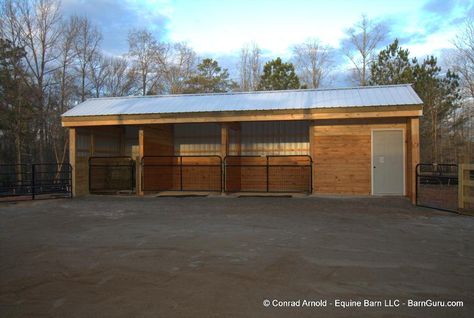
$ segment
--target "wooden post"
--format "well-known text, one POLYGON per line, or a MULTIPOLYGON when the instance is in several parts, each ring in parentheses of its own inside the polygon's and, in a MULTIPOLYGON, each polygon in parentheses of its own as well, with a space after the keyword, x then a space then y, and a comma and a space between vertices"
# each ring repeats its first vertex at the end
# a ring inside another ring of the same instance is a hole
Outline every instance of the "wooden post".
MULTIPOLYGON (((221 126, 221 140, 220 155, 222 159, 222 170, 223 172, 225 168, 224 163, 224 158, 228 155, 229 149, 229 125, 226 123, 222 123, 221 126)), ((222 178, 222 186, 221 188, 223 192, 225 188, 225 178, 222 178)))
POLYGON ((76 128, 69 128, 69 162, 71 166, 72 172, 72 194, 74 198, 76 195, 76 128))
POLYGON ((472 210, 472 206, 474 203, 474 197, 471 197, 471 190, 474 186, 474 181, 470 180, 470 171, 474 170, 474 164, 459 164, 458 169, 458 208, 461 210, 467 209, 472 210))
POLYGON ((411 135, 409 148, 411 148, 411 169, 410 174, 411 186, 410 184, 411 189, 409 192, 411 195, 411 202, 416 205, 416 195, 417 197, 416 188, 417 181, 416 176, 416 167, 420 161, 420 156, 419 133, 419 118, 410 118, 410 131, 411 135))
POLYGON ((238 123, 234 126, 234 130, 236 134, 236 141, 235 139, 236 147, 236 155, 238 155, 240 156, 242 151, 241 138, 241 127, 240 123, 238 123))
POLYGON ((89 131, 90 135, 90 139, 89 152, 90 152, 89 154, 90 156, 94 156, 95 154, 95 139, 94 130, 91 128, 89 131))
POLYGON ((221 143, 220 154, 222 158, 223 160, 228 153, 229 149, 229 128, 228 124, 224 123, 222 124, 221 125, 221 143))
POLYGON ((143 127, 139 127, 139 134, 138 138, 139 142, 139 154, 137 158, 137 164, 136 162, 137 168, 136 178, 137 186, 137 194, 141 196, 145 195, 144 194, 142 187, 142 182, 144 182, 144 175, 142 179, 142 171, 141 162, 144 155, 144 131, 143 127))
POLYGON ((460 209, 464 209, 464 164, 459 164, 458 169, 458 208, 460 209))
POLYGON ((314 128, 315 122, 310 120, 308 132, 309 136, 309 154, 313 160, 311 169, 312 175, 312 192, 315 193, 315 185, 316 177, 315 179, 314 154, 314 150, 316 146, 314 143, 314 128))

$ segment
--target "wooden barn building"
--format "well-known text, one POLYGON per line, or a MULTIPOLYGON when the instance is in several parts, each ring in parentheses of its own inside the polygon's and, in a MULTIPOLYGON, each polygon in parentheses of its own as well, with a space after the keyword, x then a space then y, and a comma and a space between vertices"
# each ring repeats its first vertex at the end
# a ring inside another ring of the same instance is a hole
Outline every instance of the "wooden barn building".
POLYGON ((62 115, 62 125, 69 128, 70 162, 73 168, 73 194, 78 195, 100 192, 130 191, 142 194, 164 191, 271 192, 307 192, 320 194, 371 195, 392 195, 407 196, 414 200, 416 191, 415 168, 419 160, 419 119, 422 114, 422 102, 410 85, 391 85, 347 88, 207 94, 104 98, 89 99, 62 115))

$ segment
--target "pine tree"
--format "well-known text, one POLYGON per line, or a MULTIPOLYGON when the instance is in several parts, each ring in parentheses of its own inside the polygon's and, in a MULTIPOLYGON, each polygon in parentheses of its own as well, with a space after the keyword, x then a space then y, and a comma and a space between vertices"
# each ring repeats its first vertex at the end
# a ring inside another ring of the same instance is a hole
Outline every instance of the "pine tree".
POLYGON ((205 58, 197 67, 197 74, 193 76, 187 81, 186 86, 185 93, 210 93, 227 92, 237 85, 229 79, 228 69, 222 69, 218 64, 218 62, 209 58, 205 58))
POLYGON ((409 57, 409 51, 406 49, 402 49, 399 45, 398 39, 394 39, 396 40, 379 53, 376 60, 371 67, 371 75, 370 84, 387 85, 394 84, 413 83, 414 80, 413 75, 413 62, 409 57))
POLYGON ((277 57, 277 59, 270 61, 265 64, 259 85, 259 90, 281 90, 296 89, 300 88, 300 82, 298 76, 296 75, 294 67, 292 63, 283 63, 281 59, 277 57))

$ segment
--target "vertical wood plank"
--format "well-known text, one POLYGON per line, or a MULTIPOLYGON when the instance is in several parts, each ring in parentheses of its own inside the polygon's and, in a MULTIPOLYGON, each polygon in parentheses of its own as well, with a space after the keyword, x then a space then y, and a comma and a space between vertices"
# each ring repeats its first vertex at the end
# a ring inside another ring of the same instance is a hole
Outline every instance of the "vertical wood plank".
POLYGON ((72 192, 74 198, 76 195, 76 186, 77 188, 76 179, 76 129, 74 128, 69 128, 69 162, 71 166, 72 170, 72 192))
POLYGON ((420 140, 419 133, 419 118, 411 118, 410 121, 411 143, 410 147, 411 149, 411 169, 410 173, 411 177, 411 202, 416 205, 416 195, 417 197, 416 188, 416 182, 417 184, 416 175, 416 167, 420 162, 420 151, 419 138, 420 140))
MULTIPOLYGON (((315 122, 311 120, 308 128, 309 140, 309 154, 314 161, 315 156, 314 155, 314 150, 316 146, 315 143, 314 132, 314 128, 315 122)), ((316 180, 315 175, 315 171, 314 162, 312 162, 312 190, 314 194, 316 188, 315 185, 316 180)))
POLYGON ((229 148, 229 125, 225 123, 221 124, 221 141, 220 154, 223 160, 224 159, 226 155, 227 156, 229 148))
POLYGON ((137 164, 136 182, 137 194, 141 196, 144 194, 142 188, 142 184, 143 180, 142 175, 142 171, 141 162, 144 155, 144 128, 140 127, 138 132, 139 136, 138 135, 139 147, 139 155, 137 158, 136 166, 137 164))
POLYGON ((458 167, 458 208, 460 209, 464 209, 464 171, 465 167, 464 164, 460 164, 458 167))

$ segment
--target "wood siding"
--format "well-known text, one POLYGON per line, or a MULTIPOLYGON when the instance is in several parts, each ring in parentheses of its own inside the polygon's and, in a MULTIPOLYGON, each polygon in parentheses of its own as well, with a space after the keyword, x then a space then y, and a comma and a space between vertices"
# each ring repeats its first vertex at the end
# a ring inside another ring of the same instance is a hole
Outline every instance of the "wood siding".
MULTIPOLYGON (((176 161, 172 158, 162 158, 160 159, 148 159, 150 165, 143 168, 143 191, 147 191, 147 189, 173 189, 174 185, 178 182, 175 178, 177 167, 173 166, 176 161), (163 164, 170 165, 166 167, 162 166, 163 164)), ((174 156, 173 128, 172 125, 155 125, 153 126, 147 126, 143 127, 143 136, 142 140, 143 146, 143 156, 174 156)))
MULTIPOLYGON (((371 173, 372 169, 371 162, 371 133, 372 129, 395 128, 407 129, 406 119, 379 119, 377 120, 355 120, 315 121, 310 131, 311 135, 311 154, 314 162, 313 181, 314 192, 328 194, 340 194, 371 195, 371 173)), ((405 147, 407 144, 407 140, 405 140, 405 147)))

